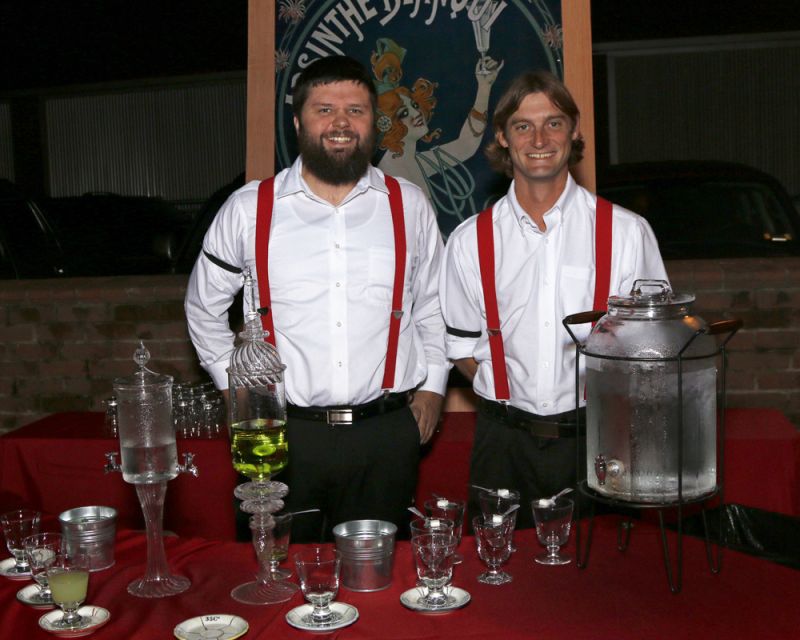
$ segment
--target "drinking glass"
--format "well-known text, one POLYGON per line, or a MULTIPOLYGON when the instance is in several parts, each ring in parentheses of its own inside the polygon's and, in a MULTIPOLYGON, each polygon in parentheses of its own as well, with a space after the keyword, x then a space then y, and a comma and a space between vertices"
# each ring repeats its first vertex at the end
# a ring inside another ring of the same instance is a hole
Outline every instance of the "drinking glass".
POLYGON ((546 546, 547 552, 536 557, 535 561, 540 564, 551 565, 559 565, 571 563, 571 557, 559 553, 560 547, 567 542, 570 533, 573 505, 573 501, 565 498, 559 498, 555 500, 547 499, 532 501, 531 505, 538 538, 540 543, 546 546))
POLYGON ((15 561, 15 565, 8 573, 27 574, 31 571, 24 549, 24 540, 28 537, 39 532, 39 525, 41 516, 40 512, 28 509, 20 509, 0 514, 0 524, 3 530, 7 547, 15 561))
POLYGON ((451 535, 453 534, 454 523, 450 519, 442 518, 427 517, 425 518, 415 518, 410 523, 410 528, 411 540, 420 535, 428 533, 441 533, 451 535))
POLYGON ((313 610, 301 618, 302 623, 308 626, 325 628, 342 620, 342 614, 331 609, 330 605, 338 592, 341 558, 338 551, 328 546, 313 546, 294 555, 295 565, 304 597, 313 605, 313 610))
POLYGON ((83 617, 77 613, 80 606, 86 598, 89 578, 89 557, 84 554, 75 554, 71 556, 64 553, 58 553, 47 571, 47 577, 52 594, 53 602, 61 608, 64 614, 62 618, 51 623, 53 629, 63 631, 75 631, 91 625, 91 618, 83 617))
MULTIPOLYGON (((517 491, 506 489, 489 490, 481 489, 478 495, 481 513, 486 517, 505 514, 512 506, 520 504, 520 495, 517 491)), ((509 540, 509 548, 511 552, 516 551, 513 541, 513 534, 516 526, 517 514, 518 509, 507 516, 512 520, 512 531, 509 540)))
POLYGON ((501 585, 512 581, 512 576, 500 569, 501 565, 507 561, 511 552, 509 543, 513 532, 512 513, 505 517, 496 514, 488 516, 479 515, 473 518, 472 522, 479 558, 488 566, 488 571, 478 576, 478 581, 486 584, 501 585))
MULTIPOLYGON (((425 510, 429 517, 441 518, 449 520, 453 522, 453 535, 456 539, 456 548, 460 545, 462 537, 463 520, 466 507, 465 501, 461 500, 452 500, 438 497, 434 499, 426 500, 424 504, 425 510)), ((464 560, 462 556, 459 552, 454 552, 453 557, 453 563, 458 564, 464 560)))
POLYGON ((39 587, 39 591, 31 599, 31 604, 37 605, 54 604, 46 572, 55 561, 59 553, 63 553, 63 538, 60 533, 46 532, 27 537, 24 541, 24 550, 30 567, 31 575, 39 587))
POLYGON ((274 580, 270 567, 275 546, 274 531, 274 517, 267 513, 258 513, 250 516, 249 523, 253 537, 253 542, 260 570, 256 576, 256 580, 239 585, 231 591, 231 597, 240 603, 256 605, 276 604, 288 601, 298 589, 293 583, 274 580))
POLYGON ((427 591, 417 599, 417 604, 429 610, 442 609, 451 607, 455 604, 456 600, 446 589, 452 578, 455 550, 457 539, 454 535, 439 533, 421 534, 411 541, 418 578, 422 581, 427 591))
POLYGON ((286 513, 273 515, 274 524, 273 533, 273 549, 269 560, 270 564, 270 574, 275 581, 285 580, 291 577, 292 573, 290 570, 279 568, 279 564, 284 560, 288 558, 288 552, 290 541, 292 522, 292 513, 286 513))

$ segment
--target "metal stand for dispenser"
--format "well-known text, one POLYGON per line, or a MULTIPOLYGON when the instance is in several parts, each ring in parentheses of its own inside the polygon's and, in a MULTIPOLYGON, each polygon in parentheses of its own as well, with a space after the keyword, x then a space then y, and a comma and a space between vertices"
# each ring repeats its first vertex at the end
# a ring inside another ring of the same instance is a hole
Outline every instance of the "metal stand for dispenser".
MULTIPOLYGON (((683 533, 683 510, 685 505, 700 504, 703 524, 706 553, 711 572, 715 575, 721 571, 722 557, 725 535, 723 526, 724 502, 724 457, 726 395, 727 343, 742 326, 741 320, 720 321, 696 332, 681 349, 677 356, 669 358, 637 358, 601 355, 588 352, 572 331, 569 325, 593 323, 606 314, 602 311, 591 311, 567 316, 562 322, 577 348, 575 374, 576 419, 580 408, 580 355, 601 359, 634 362, 678 362, 677 390, 678 416, 677 438, 678 442, 678 501, 662 503, 652 503, 625 501, 604 496, 588 487, 586 451, 582 456, 581 438, 576 438, 577 488, 580 493, 590 499, 590 509, 585 547, 582 545, 581 500, 576 500, 575 530, 576 534, 576 566, 581 569, 588 567, 596 503, 602 503, 618 509, 648 509, 657 511, 661 538, 663 556, 669 588, 672 593, 679 593, 682 587, 683 533), (717 449, 717 484, 709 493, 687 500, 683 495, 683 361, 721 357, 718 412, 717 449), (711 335, 728 334, 715 352, 702 356, 684 357, 684 354, 697 337, 702 334, 711 335), (705 502, 719 495, 719 540, 714 546, 710 540, 705 502), (665 527, 664 512, 667 508, 676 510, 677 520, 676 559, 672 560, 665 527)), ((624 516, 617 528, 617 550, 625 553, 629 543, 633 522, 631 516, 624 516)))

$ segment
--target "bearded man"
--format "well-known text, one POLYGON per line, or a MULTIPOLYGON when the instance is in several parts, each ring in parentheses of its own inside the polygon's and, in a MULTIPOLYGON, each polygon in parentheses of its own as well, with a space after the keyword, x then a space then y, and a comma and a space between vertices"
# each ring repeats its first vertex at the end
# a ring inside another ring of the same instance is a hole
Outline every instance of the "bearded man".
POLYGON ((221 390, 229 386, 226 372, 235 337, 228 326, 227 308, 242 285, 245 267, 258 277, 262 309, 266 297, 276 347, 285 366, 289 453, 287 510, 320 509, 320 514, 294 518, 292 536, 297 542, 330 539, 332 526, 351 519, 379 519, 394 522, 403 533, 416 486, 420 445, 430 438, 439 419, 448 372, 437 286, 443 247, 433 210, 419 188, 403 179, 393 179, 369 164, 375 148, 376 93, 369 74, 357 61, 342 55, 317 60, 300 74, 293 96, 294 122, 301 154, 291 167, 264 182, 253 181, 232 194, 222 207, 208 231, 189 282, 185 304, 190 334, 203 366, 221 390))

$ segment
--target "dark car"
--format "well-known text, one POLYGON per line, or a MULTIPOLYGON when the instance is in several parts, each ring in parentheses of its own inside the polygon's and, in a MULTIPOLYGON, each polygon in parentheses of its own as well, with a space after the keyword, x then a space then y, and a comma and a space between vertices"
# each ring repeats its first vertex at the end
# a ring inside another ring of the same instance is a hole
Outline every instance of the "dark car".
POLYGON ((735 258, 795 256, 800 255, 800 217, 784 188, 775 178, 757 169, 740 164, 720 162, 658 162, 614 165, 598 172, 598 193, 609 200, 642 215, 649 221, 658 240, 662 256, 667 259, 735 258))
POLYGON ((38 204, 23 193, 12 183, 6 180, 0 180, 0 279, 52 278, 68 275, 67 261, 58 238, 46 214, 38 204))
POLYGON ((80 196, 48 199, 40 205, 45 209, 68 260, 69 275, 83 276, 125 275, 169 273, 177 249, 188 229, 188 221, 168 202, 160 198, 139 196, 125 196, 109 193, 91 193, 80 196))

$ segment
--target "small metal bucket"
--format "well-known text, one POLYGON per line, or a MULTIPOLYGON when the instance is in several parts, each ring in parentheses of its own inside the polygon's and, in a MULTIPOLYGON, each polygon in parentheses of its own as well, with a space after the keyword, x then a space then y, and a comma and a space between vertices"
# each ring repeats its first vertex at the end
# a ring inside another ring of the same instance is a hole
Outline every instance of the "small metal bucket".
POLYGON ((337 548, 342 558, 340 581, 343 586, 353 591, 369 592, 388 588, 391 582, 394 554, 394 546, 397 527, 392 522, 377 520, 356 520, 337 524, 333 530, 337 548))
POLYGON ((89 556, 90 571, 99 571, 110 567, 115 563, 114 556, 115 530, 117 511, 111 507, 101 506, 85 506, 62 512, 59 516, 67 553, 71 554, 76 552, 85 553, 89 556))

